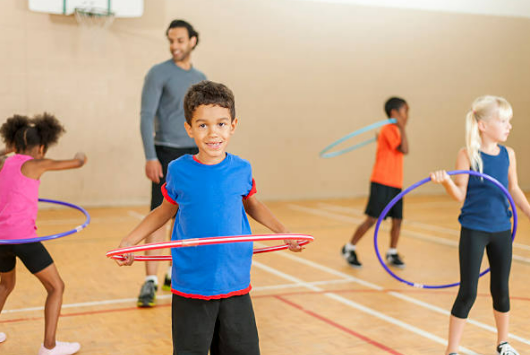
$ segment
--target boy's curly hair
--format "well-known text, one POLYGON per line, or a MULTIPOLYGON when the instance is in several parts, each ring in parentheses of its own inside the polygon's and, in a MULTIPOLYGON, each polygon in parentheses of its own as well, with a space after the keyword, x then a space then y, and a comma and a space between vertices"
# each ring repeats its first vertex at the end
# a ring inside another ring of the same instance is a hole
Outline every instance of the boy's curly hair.
POLYGON ((191 86, 186 93, 184 100, 184 107, 186 122, 191 125, 193 115, 198 106, 205 105, 213 105, 229 109, 231 116, 231 121, 233 121, 236 116, 235 107, 235 99, 231 90, 223 84, 205 80, 191 86))

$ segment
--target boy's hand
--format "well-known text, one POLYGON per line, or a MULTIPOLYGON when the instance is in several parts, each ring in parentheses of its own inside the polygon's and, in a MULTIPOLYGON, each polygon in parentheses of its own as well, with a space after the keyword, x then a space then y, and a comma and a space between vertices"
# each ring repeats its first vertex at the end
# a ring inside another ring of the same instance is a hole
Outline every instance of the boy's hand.
POLYGON ((402 118, 397 118, 396 120, 396 124, 400 129, 404 129, 406 124, 406 120, 402 118))
POLYGON ((86 165, 87 158, 84 152, 79 152, 75 154, 74 159, 78 159, 80 162, 82 167, 85 163, 86 165))
MULTIPOLYGON (((114 259, 116 263, 120 266, 128 266, 132 265, 134 261, 134 257, 133 253, 128 253, 121 255, 126 258, 124 260, 114 259)), ((122 248, 132 246, 130 243, 121 241, 123 242, 118 246, 118 248, 122 248)))
POLYGON ((301 252, 304 248, 301 246, 300 246, 296 240, 284 240, 284 241, 288 246, 289 244, 289 250, 293 252, 301 252))
POLYGON ((440 171, 431 172, 430 175, 431 181, 438 184, 444 184, 446 183, 451 179, 445 170, 438 170, 440 171))

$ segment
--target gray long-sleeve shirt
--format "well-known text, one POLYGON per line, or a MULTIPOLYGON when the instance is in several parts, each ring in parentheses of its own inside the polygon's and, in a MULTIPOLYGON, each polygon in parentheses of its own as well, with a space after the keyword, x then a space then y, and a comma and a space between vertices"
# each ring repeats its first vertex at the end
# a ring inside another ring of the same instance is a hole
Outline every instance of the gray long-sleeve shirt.
POLYGON ((185 120, 183 102, 185 94, 190 86, 206 79, 206 75, 192 67, 189 71, 178 67, 171 59, 151 67, 145 78, 141 102, 141 132, 146 160, 157 160, 155 145, 159 145, 177 148, 186 148, 195 146, 193 139, 189 138, 184 127, 185 120))

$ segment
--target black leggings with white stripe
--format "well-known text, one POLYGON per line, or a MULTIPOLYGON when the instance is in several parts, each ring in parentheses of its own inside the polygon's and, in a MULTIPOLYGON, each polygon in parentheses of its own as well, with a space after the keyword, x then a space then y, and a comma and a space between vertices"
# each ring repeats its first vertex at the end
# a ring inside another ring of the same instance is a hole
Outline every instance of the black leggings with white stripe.
POLYGON ((509 276, 511 267, 512 251, 511 230, 493 233, 473 230, 462 227, 459 246, 460 272, 460 277, 461 281, 459 291, 451 312, 454 317, 466 319, 476 299, 480 268, 483 259, 484 249, 486 249, 491 271, 491 276, 490 290, 493 300, 493 309, 499 312, 507 312, 510 310, 509 289, 509 276))

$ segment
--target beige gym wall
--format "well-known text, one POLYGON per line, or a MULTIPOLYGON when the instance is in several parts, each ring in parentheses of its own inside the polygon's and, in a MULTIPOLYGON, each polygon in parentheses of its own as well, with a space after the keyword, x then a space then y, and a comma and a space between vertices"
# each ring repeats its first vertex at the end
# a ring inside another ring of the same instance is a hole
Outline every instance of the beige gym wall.
MULTIPOLYGON (((212 80, 224 82, 235 92, 240 125, 231 143, 230 151, 247 159, 252 163, 260 197, 264 199, 297 199, 366 196, 375 153, 375 144, 334 159, 320 159, 318 153, 323 147, 349 132, 384 118, 383 103, 389 96, 398 95, 408 100, 411 108, 408 128, 411 153, 405 158, 405 185, 415 182, 434 169, 453 168, 457 151, 464 143, 464 117, 473 99, 482 94, 503 95, 515 106, 514 129, 507 144, 516 149, 521 187, 530 187, 529 139, 525 135, 530 129, 527 117, 530 110, 530 19, 367 7, 354 5, 278 0, 145 0, 145 15, 138 19, 117 19, 108 31, 95 38, 80 29, 74 18, 30 12, 26 0, 1 0, 0 5, 0 123, 14 113, 33 114, 45 111, 55 113, 67 127, 67 133, 49 154, 52 158, 70 158, 79 150, 87 152, 89 163, 80 170, 45 174, 41 187, 41 196, 90 205, 148 204, 150 185, 144 174, 144 161, 139 129, 140 96, 144 76, 151 66, 169 58, 164 32, 170 20, 180 17, 189 21, 200 31, 201 41, 193 56, 193 63, 212 80)), ((419 193, 442 193, 439 187, 426 185, 419 193)))

